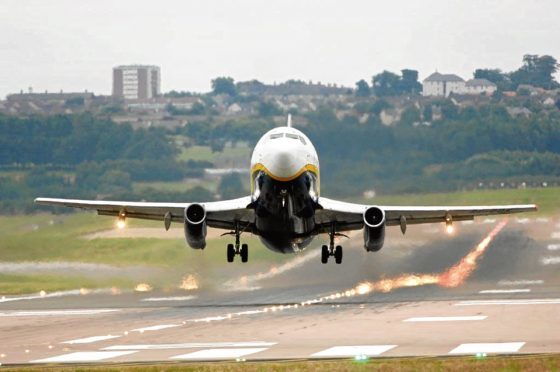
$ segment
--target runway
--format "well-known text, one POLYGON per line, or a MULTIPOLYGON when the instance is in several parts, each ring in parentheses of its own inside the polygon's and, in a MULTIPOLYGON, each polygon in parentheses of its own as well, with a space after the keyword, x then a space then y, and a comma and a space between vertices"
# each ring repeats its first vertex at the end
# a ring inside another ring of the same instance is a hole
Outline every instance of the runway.
POLYGON ((343 265, 321 265, 315 248, 299 256, 286 256, 279 264, 239 263, 224 265, 221 277, 230 278, 218 284, 188 291, 112 293, 108 290, 95 293, 70 292, 0 298, 0 360, 1 364, 190 361, 230 360, 234 361, 300 359, 457 355, 476 355, 560 352, 560 219, 511 219, 501 227, 502 220, 481 220, 473 224, 461 224, 455 237, 442 236, 442 226, 412 227, 403 238, 395 228, 390 230, 383 251, 373 254, 363 251, 359 235, 346 242, 343 265))

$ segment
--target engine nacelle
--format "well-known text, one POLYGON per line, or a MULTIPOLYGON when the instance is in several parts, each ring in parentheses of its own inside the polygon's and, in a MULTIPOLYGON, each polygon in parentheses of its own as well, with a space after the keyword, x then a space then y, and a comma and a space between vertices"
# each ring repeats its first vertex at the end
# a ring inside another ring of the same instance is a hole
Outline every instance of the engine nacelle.
POLYGON ((206 245, 207 226, 206 225, 206 213, 203 206, 199 204, 191 204, 186 208, 184 213, 185 221, 184 227, 186 240, 189 246, 194 249, 204 249, 206 245))
POLYGON ((379 251, 383 247, 385 235, 385 212, 381 209, 377 207, 370 207, 363 213, 364 227, 364 246, 367 251, 379 251))

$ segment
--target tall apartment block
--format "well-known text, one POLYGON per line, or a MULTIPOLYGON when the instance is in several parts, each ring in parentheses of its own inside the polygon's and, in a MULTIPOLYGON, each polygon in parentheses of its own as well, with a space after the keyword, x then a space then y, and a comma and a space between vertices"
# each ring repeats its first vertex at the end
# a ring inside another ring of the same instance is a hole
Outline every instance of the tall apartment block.
POLYGON ((113 67, 113 96, 120 97, 131 100, 138 99, 149 99, 160 95, 160 81, 161 83, 160 68, 157 66, 143 65, 125 65, 113 67))

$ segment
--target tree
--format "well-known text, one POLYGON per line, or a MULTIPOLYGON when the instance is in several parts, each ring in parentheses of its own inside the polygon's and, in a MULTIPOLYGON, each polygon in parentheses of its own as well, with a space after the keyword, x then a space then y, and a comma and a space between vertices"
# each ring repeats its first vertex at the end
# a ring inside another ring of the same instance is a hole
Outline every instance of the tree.
POLYGON ((553 75, 557 72, 560 66, 554 57, 547 55, 542 56, 536 55, 530 55, 528 54, 523 57, 523 65, 518 70, 511 73, 510 77, 515 88, 521 84, 528 84, 547 89, 552 89, 558 87, 559 85, 555 80, 553 75))
POLYGON ((474 79, 485 79, 494 83, 497 85, 497 90, 502 91, 511 89, 511 82, 508 74, 503 73, 500 69, 476 69, 474 73, 474 79))
POLYGON ((244 192, 243 185, 241 179, 239 175, 235 173, 224 175, 220 181, 218 188, 219 193, 223 199, 230 199, 242 196, 244 192))
POLYGON ((230 77, 218 77, 211 81, 212 86, 213 94, 226 94, 233 97, 237 95, 237 89, 234 82, 234 79, 230 77))
POLYGON ((400 76, 394 73, 385 70, 381 73, 373 76, 372 81, 373 93, 374 91, 375 95, 380 97, 387 96, 396 96, 399 92, 400 76))
POLYGON ((370 95, 370 88, 368 84, 365 80, 362 79, 357 82, 356 83, 356 95, 359 97, 366 97, 370 95))
POLYGON ((409 69, 401 70, 402 77, 400 86, 400 90, 402 93, 413 94, 419 94, 422 89, 422 85, 418 81, 418 71, 409 69))

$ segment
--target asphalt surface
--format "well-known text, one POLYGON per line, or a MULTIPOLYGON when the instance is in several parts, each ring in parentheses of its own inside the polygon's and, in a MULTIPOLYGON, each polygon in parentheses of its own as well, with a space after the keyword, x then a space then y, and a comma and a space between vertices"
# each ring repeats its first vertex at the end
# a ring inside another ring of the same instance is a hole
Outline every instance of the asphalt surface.
POLYGON ((390 229, 384 250, 369 254, 360 247, 360 235, 344 242, 344 263, 321 265, 318 253, 319 240, 303 255, 289 256, 275 266, 236 262, 223 266, 219 284, 181 292, 90 293, 70 292, 0 298, 0 361, 2 365, 36 363, 74 363, 239 360, 258 360, 450 355, 461 354, 474 355, 560 352, 560 218, 515 219, 511 218, 505 226, 499 226, 502 220, 482 219, 473 224, 458 224, 455 236, 445 236, 441 225, 411 227, 404 238, 397 229, 390 229))

